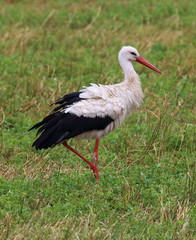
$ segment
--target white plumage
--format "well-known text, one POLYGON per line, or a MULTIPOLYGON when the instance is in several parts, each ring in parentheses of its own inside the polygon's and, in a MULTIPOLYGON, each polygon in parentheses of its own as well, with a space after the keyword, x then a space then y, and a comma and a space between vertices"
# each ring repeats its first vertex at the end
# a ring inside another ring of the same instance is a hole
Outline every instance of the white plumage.
POLYGON ((67 113, 72 113, 78 116, 84 116, 89 118, 93 118, 97 116, 103 118, 107 115, 111 117, 114 121, 109 124, 105 129, 98 131, 95 130, 87 132, 75 137, 82 139, 82 138, 91 139, 101 138, 119 126, 123 122, 125 118, 136 110, 140 105, 142 101, 143 95, 138 76, 137 75, 137 80, 132 81, 132 78, 129 78, 128 80, 118 84, 112 85, 101 85, 91 84, 91 86, 81 91, 79 97, 84 99, 72 105, 67 108, 61 111, 67 113))
POLYGON ((37 149, 52 147, 60 143, 62 143, 70 150, 75 153, 81 158, 88 163, 95 174, 95 176, 98 180, 99 177, 97 165, 98 165, 98 147, 99 139, 115 129, 124 121, 126 117, 134 112, 140 105, 143 98, 143 94, 139 77, 135 71, 132 64, 133 61, 139 62, 157 72, 161 73, 158 69, 141 57, 136 49, 129 46, 125 46, 120 50, 118 57, 119 61, 124 73, 124 81, 114 85, 100 85, 94 84, 77 92, 66 95, 55 103, 60 105, 55 108, 51 114, 46 117, 39 123, 34 126, 30 129, 39 128, 38 133, 42 133, 33 144, 37 149), (67 144, 67 140, 71 138, 88 139, 96 139, 94 154, 95 163, 93 164, 76 151, 67 144))

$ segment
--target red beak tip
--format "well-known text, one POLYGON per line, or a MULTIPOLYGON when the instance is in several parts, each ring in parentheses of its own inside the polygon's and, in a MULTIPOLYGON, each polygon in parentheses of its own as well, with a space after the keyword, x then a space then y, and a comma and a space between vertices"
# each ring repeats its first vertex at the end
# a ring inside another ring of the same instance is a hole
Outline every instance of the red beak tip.
POLYGON ((136 61, 142 64, 156 72, 162 74, 162 72, 149 62, 142 57, 140 56, 136 58, 136 61))

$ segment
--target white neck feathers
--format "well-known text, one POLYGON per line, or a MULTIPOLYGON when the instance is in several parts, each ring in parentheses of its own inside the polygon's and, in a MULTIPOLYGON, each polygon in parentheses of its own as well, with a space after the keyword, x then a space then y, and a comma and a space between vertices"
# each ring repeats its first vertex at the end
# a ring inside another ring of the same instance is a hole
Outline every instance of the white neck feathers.
POLYGON ((133 82, 135 79, 136 81, 140 79, 139 78, 136 72, 135 71, 131 61, 128 60, 120 56, 118 57, 121 68, 122 67, 124 74, 124 80, 126 81, 133 82))

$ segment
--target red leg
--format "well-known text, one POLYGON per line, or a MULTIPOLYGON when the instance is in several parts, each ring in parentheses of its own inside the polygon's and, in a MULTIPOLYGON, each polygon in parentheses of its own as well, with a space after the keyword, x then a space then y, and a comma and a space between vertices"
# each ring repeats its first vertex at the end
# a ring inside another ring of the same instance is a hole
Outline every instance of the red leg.
POLYGON ((96 164, 93 164, 93 163, 89 161, 85 158, 79 153, 74 149, 71 147, 65 142, 63 142, 63 145, 68 149, 74 153, 82 159, 88 164, 89 164, 90 168, 94 173, 96 179, 99 179, 99 174, 96 164))
POLYGON ((98 165, 98 151, 99 139, 96 139, 94 150, 94 161, 96 168, 98 165))

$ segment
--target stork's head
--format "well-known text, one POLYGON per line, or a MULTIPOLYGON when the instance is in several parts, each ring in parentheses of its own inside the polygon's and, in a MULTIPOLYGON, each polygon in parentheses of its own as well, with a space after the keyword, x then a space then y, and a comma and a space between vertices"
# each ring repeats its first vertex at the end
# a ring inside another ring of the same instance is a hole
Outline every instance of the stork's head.
POLYGON ((138 62, 155 71, 159 73, 161 73, 161 71, 154 66, 142 57, 141 57, 136 48, 129 46, 123 46, 118 55, 119 63, 120 61, 121 67, 124 63, 129 62, 134 62, 134 61, 138 62))

